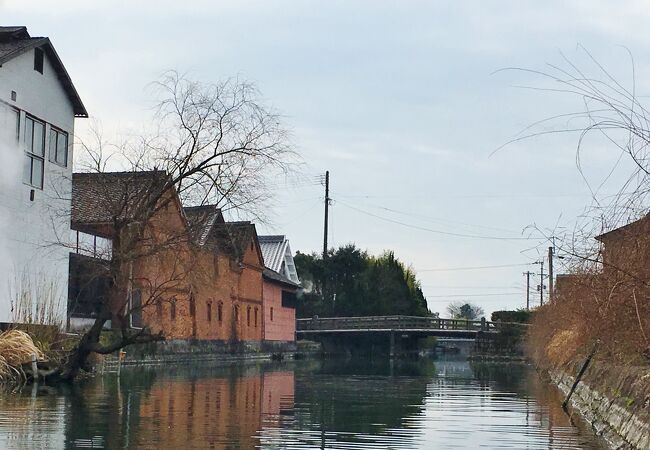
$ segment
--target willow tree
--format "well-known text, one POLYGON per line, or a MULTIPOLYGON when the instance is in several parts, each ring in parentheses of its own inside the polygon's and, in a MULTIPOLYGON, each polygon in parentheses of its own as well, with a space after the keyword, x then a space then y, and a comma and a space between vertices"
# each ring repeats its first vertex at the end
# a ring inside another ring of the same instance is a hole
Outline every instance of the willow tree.
MULTIPOLYGON (((208 84, 193 81, 175 72, 169 72, 152 85, 157 104, 153 118, 147 128, 154 132, 116 145, 104 142, 100 133, 95 133, 95 141, 82 143, 79 160, 87 178, 91 180, 83 198, 73 192, 73 216, 90 203, 98 212, 112 242, 110 258, 105 265, 99 265, 97 276, 107 280, 109 301, 103 301, 92 325, 81 337, 78 343, 66 356, 63 364, 48 375, 68 380, 75 378, 91 353, 111 353, 128 345, 165 339, 163 335, 147 328, 133 329, 122 319, 111 343, 100 342, 100 335, 108 320, 115 319, 115 308, 122 318, 129 317, 157 304, 167 291, 177 288, 196 268, 196 261, 175 259, 173 255, 182 247, 191 246, 202 226, 169 227, 162 232, 151 233, 152 224, 166 208, 179 204, 189 206, 209 205, 213 208, 259 218, 264 214, 264 206, 274 191, 266 185, 271 177, 287 170, 293 155, 288 139, 288 131, 282 126, 279 114, 264 105, 259 92, 252 84, 235 79, 208 84), (170 261, 166 276, 147 290, 147 295, 134 303, 126 294, 131 280, 127 268, 143 258, 157 258, 170 261), (123 177, 119 182, 111 175, 116 171, 134 175, 123 177)), ((85 176, 75 175, 74 186, 85 176)))

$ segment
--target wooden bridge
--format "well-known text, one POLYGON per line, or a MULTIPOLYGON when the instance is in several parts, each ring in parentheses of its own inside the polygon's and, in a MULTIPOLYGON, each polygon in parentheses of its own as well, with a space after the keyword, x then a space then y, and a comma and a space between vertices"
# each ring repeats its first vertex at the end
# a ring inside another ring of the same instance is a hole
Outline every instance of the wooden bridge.
POLYGON ((394 355, 396 338, 417 338, 429 336, 452 338, 474 339, 480 334, 497 334, 503 325, 526 325, 501 322, 492 322, 484 320, 444 319, 432 317, 402 316, 370 316, 368 317, 344 317, 297 319, 296 324, 297 339, 306 339, 321 340, 329 337, 354 338, 355 336, 375 334, 383 334, 389 336, 390 353, 394 355))

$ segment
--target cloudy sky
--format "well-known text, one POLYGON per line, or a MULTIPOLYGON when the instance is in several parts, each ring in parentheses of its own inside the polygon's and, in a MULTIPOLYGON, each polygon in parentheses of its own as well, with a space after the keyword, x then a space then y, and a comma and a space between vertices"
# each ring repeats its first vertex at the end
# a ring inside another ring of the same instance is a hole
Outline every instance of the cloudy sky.
MULTIPOLYGON (((650 35, 644 32, 650 13, 644 1, 613 2, 596 0, 531 2, 511 1, 229 1, 65 1, 0 0, 3 25, 26 25, 31 34, 51 37, 91 115, 110 133, 133 132, 145 127, 152 103, 146 85, 171 68, 207 82, 235 75, 255 82, 268 102, 283 114, 305 166, 298 180, 278 180, 273 223, 259 226, 259 233, 287 233, 294 251, 318 251, 322 245, 323 188, 316 177, 330 170, 332 195, 330 245, 353 243, 375 254, 389 248, 419 273, 431 310, 443 312, 450 300, 471 300, 489 311, 525 305, 525 270, 540 271, 533 263, 549 244, 522 231, 533 223, 540 228, 569 227, 592 198, 575 164, 576 136, 563 134, 527 139, 490 154, 535 121, 580 108, 579 99, 520 87, 542 86, 540 76, 520 71, 499 71, 507 66, 549 70, 550 64, 566 66, 563 55, 597 77, 599 73, 579 46, 583 46, 624 85, 633 83, 628 48, 635 57, 637 91, 647 92, 650 35)), ((618 156, 602 140, 587 140, 583 157, 585 176, 596 186, 618 156)), ((77 122, 77 134, 83 138, 91 121, 77 122)), ((601 188, 600 196, 616 188, 616 177, 601 188)))

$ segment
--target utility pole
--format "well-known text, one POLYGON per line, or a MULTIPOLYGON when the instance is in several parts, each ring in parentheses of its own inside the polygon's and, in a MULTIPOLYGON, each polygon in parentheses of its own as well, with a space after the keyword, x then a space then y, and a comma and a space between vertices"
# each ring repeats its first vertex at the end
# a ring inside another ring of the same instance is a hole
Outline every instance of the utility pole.
POLYGON ((330 202, 329 193, 329 171, 326 171, 325 178, 325 202, 324 207, 325 205, 324 216, 324 228, 323 251, 323 259, 327 259, 328 247, 328 215, 330 202))
POLYGON ((552 298, 554 293, 554 281, 553 266, 554 248, 555 247, 551 246, 548 248, 549 270, 549 286, 548 290, 549 294, 549 302, 552 298))
POLYGON ((544 303, 544 260, 542 259, 539 263, 539 306, 542 306, 544 303))
POLYGON ((533 274, 529 271, 525 272, 524 275, 526 275, 526 284, 527 288, 526 293, 526 310, 530 310, 530 275, 533 274))

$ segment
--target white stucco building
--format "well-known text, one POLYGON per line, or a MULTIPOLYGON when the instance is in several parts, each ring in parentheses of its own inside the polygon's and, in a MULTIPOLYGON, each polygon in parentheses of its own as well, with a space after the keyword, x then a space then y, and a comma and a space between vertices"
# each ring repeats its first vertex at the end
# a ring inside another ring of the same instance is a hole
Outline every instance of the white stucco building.
POLYGON ((25 27, 0 27, 0 288, 0 323, 29 321, 27 315, 32 312, 32 321, 65 323, 67 304, 69 249, 60 244, 70 239, 70 219, 74 121, 76 117, 87 117, 87 112, 50 40, 45 37, 31 37, 25 27))

